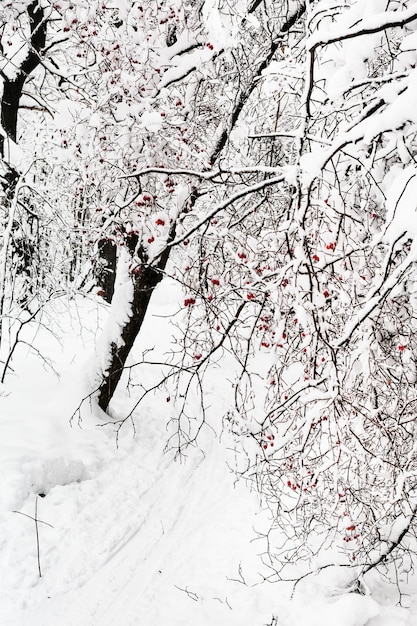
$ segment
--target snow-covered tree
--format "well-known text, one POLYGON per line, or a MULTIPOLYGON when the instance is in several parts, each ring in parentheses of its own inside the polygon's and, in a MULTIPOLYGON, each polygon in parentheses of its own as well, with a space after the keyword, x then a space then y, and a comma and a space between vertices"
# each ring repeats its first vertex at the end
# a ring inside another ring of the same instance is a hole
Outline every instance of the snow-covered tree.
MULTIPOLYGON (((280 99, 287 90, 298 104, 291 116, 293 128, 279 124, 253 133, 260 141, 292 134, 294 139, 288 152, 296 155, 283 171, 288 184, 293 186, 291 198, 266 248, 274 251, 274 262, 257 292, 251 286, 253 317, 251 350, 245 352, 256 362, 256 340, 270 356, 271 366, 265 379, 270 385, 264 418, 257 404, 260 389, 253 387, 255 409, 246 414, 240 403, 231 419, 240 440, 246 433, 250 467, 244 471, 255 480, 274 510, 276 528, 289 539, 275 554, 284 571, 296 560, 337 545, 349 564, 359 564, 358 574, 393 560, 403 575, 412 566, 417 506, 415 487, 416 461, 414 409, 416 398, 415 290, 416 252, 414 223, 415 125, 413 106, 417 9, 416 3, 344 2, 335 9, 332 3, 318 2, 307 5, 304 20, 305 31, 288 53, 289 58, 274 61, 265 73, 265 89, 275 88, 280 99)), ((247 358, 241 374, 249 379, 254 369, 247 358)), ((277 567, 276 576, 288 574, 277 567)))
MULTIPOLYGON (((268 551, 273 575, 286 576, 294 559, 307 559, 331 545, 340 548, 341 562, 360 566, 362 573, 399 555, 405 572, 417 514, 415 489, 416 317, 414 204, 416 128, 414 100, 417 4, 411 0, 356 0, 303 2, 288 0, 158 2, 62 1, 5 3, 2 18, 3 131, 10 155, 20 145, 18 162, 6 156, 28 198, 41 197, 42 212, 35 215, 45 225, 59 264, 53 271, 74 288, 90 286, 93 275, 101 295, 111 303, 108 326, 99 346, 91 387, 102 409, 107 410, 142 326, 152 294, 166 274, 183 285, 182 340, 167 360, 163 381, 175 402, 178 449, 197 436, 205 415, 191 422, 187 417, 187 395, 192 388, 204 395, 204 375, 214 362, 232 362, 234 403, 226 419, 235 438, 239 471, 256 483, 274 513, 274 525, 288 534, 286 545, 268 551), (7 125, 10 84, 18 95, 13 130, 7 125), (21 68, 31 59, 30 72, 21 68)), ((19 238, 12 216, 21 190, 5 203, 2 257, 3 286, 11 233, 19 238)))

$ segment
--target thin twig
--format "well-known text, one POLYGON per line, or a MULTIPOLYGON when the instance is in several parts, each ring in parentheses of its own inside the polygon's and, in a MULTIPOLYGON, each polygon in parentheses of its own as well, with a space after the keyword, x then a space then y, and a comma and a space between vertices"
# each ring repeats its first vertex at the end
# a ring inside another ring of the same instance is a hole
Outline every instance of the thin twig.
POLYGON ((38 524, 40 523, 45 524, 53 529, 53 525, 38 519, 37 515, 38 509, 38 501, 39 495, 37 494, 35 502, 35 516, 33 517, 27 514, 14 510, 13 513, 19 514, 23 516, 27 517, 35 522, 36 541, 37 549, 37 560, 39 576, 41 579, 42 575, 40 557, 40 546, 39 531, 38 524))

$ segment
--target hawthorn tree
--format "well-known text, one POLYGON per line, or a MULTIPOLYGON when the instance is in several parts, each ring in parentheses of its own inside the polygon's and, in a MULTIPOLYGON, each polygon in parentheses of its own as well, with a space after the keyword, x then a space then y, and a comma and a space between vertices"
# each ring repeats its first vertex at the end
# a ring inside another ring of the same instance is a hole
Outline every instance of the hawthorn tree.
MULTIPOLYGON (((270 65, 265 85, 295 97, 297 114, 292 115, 292 128, 279 126, 251 134, 260 141, 292 135, 292 162, 283 171, 293 193, 267 245, 276 255, 257 293, 252 279, 250 293, 253 321, 242 377, 247 379, 245 395, 230 418, 240 446, 246 436, 249 466, 242 464, 242 470, 255 481, 273 509, 281 546, 270 552, 271 577, 291 576, 294 562, 338 546, 345 557, 334 562, 358 564, 357 575, 394 563, 401 578, 413 567, 417 511, 414 407, 416 401, 415 286, 416 254, 414 218, 415 144, 415 115, 411 107, 415 67, 415 30, 417 14, 416 3, 376 2, 371 6, 358 2, 345 2, 336 9, 328 3, 316 2, 305 8, 303 35, 291 50, 291 57, 270 65), (258 345, 273 358, 265 380, 269 385, 264 416, 257 400, 260 390, 252 385, 254 410, 244 411, 251 394, 251 376, 256 369, 256 354, 258 345)), ((258 257, 258 249, 244 250, 250 261, 258 257)))
MULTIPOLYGON (((235 441, 239 472, 256 484, 274 514, 267 555, 272 579, 292 576, 294 561, 310 561, 330 547, 339 552, 335 562, 355 566, 356 576, 394 562, 402 575, 412 566, 416 513, 415 405, 416 401, 415 284, 416 248, 414 218, 416 126, 414 100, 417 8, 412 0, 341 1, 336 7, 328 0, 228 2, 97 2, 63 1, 19 4, 47 17, 45 41, 34 50, 40 63, 26 89, 41 103, 39 111, 19 109, 24 127, 34 121, 42 141, 35 147, 16 135, 23 151, 30 155, 37 187, 63 221, 67 244, 63 246, 61 270, 71 284, 86 285, 93 272, 106 275, 99 292, 111 303, 108 327, 100 345, 91 389, 102 409, 107 410, 124 371, 133 369, 127 360, 144 321, 153 292, 166 274, 184 285, 183 335, 163 380, 177 404, 176 441, 179 450, 197 437, 205 416, 191 422, 187 417, 187 393, 194 387, 204 396, 204 377, 212 362, 234 361, 234 405, 226 417, 235 441)), ((25 37, 34 37, 33 19, 25 37)))
MULTIPOLYGON (((412 108, 416 11, 414 3, 374 2, 371 7, 352 0, 335 8, 327 2, 253 3, 246 12, 238 2, 218 10, 207 2, 186 13, 180 4, 163 14, 142 6, 147 56, 138 95, 131 95, 132 84, 115 81, 116 103, 106 102, 139 143, 124 149, 127 161, 120 165, 117 210, 107 207, 100 228, 124 250, 119 256, 119 279, 114 298, 121 318, 112 317, 112 330, 103 369, 99 373, 99 405, 108 407, 144 318, 151 294, 166 270, 185 285, 186 326, 174 368, 187 382, 179 383, 178 447, 195 437, 201 425, 187 422, 185 403, 191 383, 204 388, 203 374, 212 361, 228 354, 236 361, 235 408, 228 414, 238 449, 248 452, 241 472, 253 478, 274 512, 277 528, 288 535, 285 547, 268 553, 274 576, 282 577, 298 557, 307 558, 332 545, 340 548, 341 562, 357 565, 360 573, 392 561, 407 570, 416 517, 414 424, 415 384, 414 227, 406 212, 413 194, 415 125, 412 108), (139 100, 141 132, 135 135, 135 107, 139 100)), ((129 30, 129 13, 116 21, 121 32, 129 30)), ((122 54, 123 62, 133 58, 132 51, 122 54)))
POLYGON ((48 23, 51 42, 64 40, 60 46, 47 43, 42 59, 43 70, 41 96, 47 93, 54 110, 54 123, 44 120, 47 127, 61 133, 62 150, 60 167, 73 171, 72 183, 84 206, 74 227, 88 233, 92 248, 96 249, 96 265, 109 283, 99 291, 109 301, 112 297, 114 263, 118 257, 120 291, 116 292, 108 345, 100 355, 96 378, 99 405, 106 410, 122 374, 128 356, 142 324, 152 293, 162 277, 172 250, 188 245, 187 233, 190 229, 199 236, 199 229, 211 220, 208 199, 233 205, 227 193, 231 190, 243 197, 274 186, 270 171, 253 165, 250 157, 244 159, 244 167, 233 167, 234 156, 240 149, 230 137, 239 125, 242 111, 251 98, 262 74, 303 12, 303 5, 290 7, 284 2, 273 14, 278 26, 278 40, 272 39, 268 29, 269 14, 256 2, 245 11, 237 2, 233 7, 218 9, 208 3, 197 3, 191 8, 179 2, 157 5, 133 2, 120 8, 109 3, 58 2, 51 4, 48 23), (217 88, 226 79, 229 87, 222 92, 217 88), (117 314, 129 321, 118 323, 117 314), (258 10, 263 21, 254 16, 258 10))

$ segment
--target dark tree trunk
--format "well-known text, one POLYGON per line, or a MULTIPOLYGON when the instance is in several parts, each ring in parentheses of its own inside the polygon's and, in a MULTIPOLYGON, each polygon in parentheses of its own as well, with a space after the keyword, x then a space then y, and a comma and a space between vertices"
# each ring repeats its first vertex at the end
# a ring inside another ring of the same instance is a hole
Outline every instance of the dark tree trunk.
MULTIPOLYGON (((28 5, 27 11, 30 22, 30 46, 28 54, 22 63, 17 74, 13 80, 8 79, 6 75, 3 75, 4 82, 3 93, 0 106, 1 108, 1 121, 2 127, 7 136, 15 142, 17 139, 17 121, 20 101, 24 84, 30 73, 34 71, 40 62, 42 52, 45 46, 46 40, 47 23, 45 17, 44 12, 37 0, 28 5)), ((2 156, 4 156, 4 137, 0 135, 0 151, 2 156)))
MULTIPOLYGON (((121 346, 117 346, 113 343, 111 347, 111 361, 108 369, 99 388, 98 403, 101 408, 106 411, 122 375, 126 361, 144 321, 153 292, 163 277, 163 272, 166 266, 170 252, 170 248, 166 247, 156 264, 152 266, 143 263, 137 274, 131 276, 134 281, 134 288, 131 317, 124 327, 121 333, 121 346)), ((168 241, 172 241, 175 236, 175 226, 173 224, 168 241)), ((143 250, 141 255, 145 257, 143 250)), ((132 249, 135 243, 132 242, 132 249)))
POLYGON ((98 242, 98 249, 99 261, 96 273, 98 285, 101 287, 102 295, 106 302, 111 303, 114 292, 117 257, 117 248, 114 242, 108 239, 103 239, 98 242))
POLYGON ((19 74, 17 78, 13 81, 7 80, 4 83, 3 95, 1 105, 1 120, 2 126, 8 137, 16 143, 17 135, 17 119, 20 100, 25 79, 25 75, 19 74))

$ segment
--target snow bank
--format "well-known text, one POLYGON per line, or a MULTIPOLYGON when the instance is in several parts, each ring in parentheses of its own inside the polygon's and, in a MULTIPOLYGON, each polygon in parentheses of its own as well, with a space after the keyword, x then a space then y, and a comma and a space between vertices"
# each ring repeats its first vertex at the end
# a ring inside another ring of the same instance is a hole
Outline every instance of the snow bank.
MULTIPOLYGON (((173 453, 164 453, 168 407, 161 407, 152 399, 142 405, 136 420, 136 438, 127 428, 116 447, 113 428, 102 428, 103 417, 86 402, 81 420, 68 421, 86 390, 86 356, 92 351, 95 331, 104 315, 99 306, 89 301, 66 304, 60 316, 64 349, 46 333, 39 333, 36 345, 53 357, 62 375, 58 383, 30 355, 20 353, 21 360, 15 363, 16 378, 9 378, 0 397, 0 456, 2 483, 0 518, 0 606, 2 626, 140 626, 210 626, 214 623, 230 626, 276 625, 288 626, 413 626, 417 614, 394 606, 393 596, 374 598, 346 592, 346 581, 337 570, 301 581, 290 600, 292 585, 261 582, 273 573, 258 557, 266 548, 254 531, 266 532, 269 522, 256 497, 242 481, 237 482, 228 465, 232 460, 227 434, 204 429, 199 447, 189 448, 186 456, 176 460, 173 453), (34 518, 36 509, 38 521, 39 563, 34 518)), ((157 290, 152 317, 140 348, 154 345, 170 336, 166 313, 177 308, 175 289, 165 287, 157 290)), ((221 384, 213 385, 213 403, 219 413, 223 396, 221 384)), ((117 412, 131 405, 123 392, 117 398, 117 412)))

